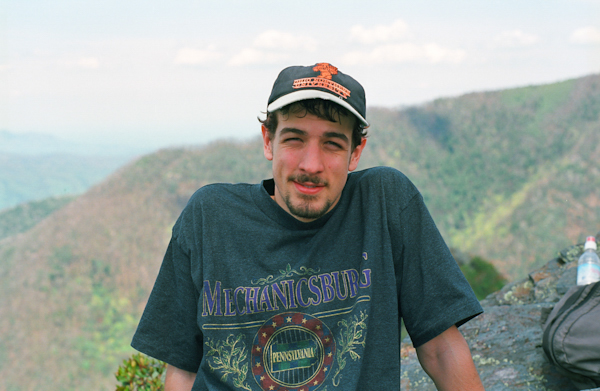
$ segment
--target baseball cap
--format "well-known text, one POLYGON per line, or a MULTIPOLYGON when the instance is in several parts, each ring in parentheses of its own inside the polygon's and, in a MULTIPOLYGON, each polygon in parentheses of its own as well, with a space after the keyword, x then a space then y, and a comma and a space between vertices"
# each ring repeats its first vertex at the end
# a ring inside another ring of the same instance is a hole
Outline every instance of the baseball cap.
POLYGON ((366 120, 366 104, 364 88, 354 78, 341 72, 338 68, 328 63, 318 63, 311 66, 290 66, 280 72, 273 86, 268 102, 267 112, 273 112, 287 105, 298 101, 317 98, 332 101, 345 108, 355 115, 365 127, 370 126, 366 120))

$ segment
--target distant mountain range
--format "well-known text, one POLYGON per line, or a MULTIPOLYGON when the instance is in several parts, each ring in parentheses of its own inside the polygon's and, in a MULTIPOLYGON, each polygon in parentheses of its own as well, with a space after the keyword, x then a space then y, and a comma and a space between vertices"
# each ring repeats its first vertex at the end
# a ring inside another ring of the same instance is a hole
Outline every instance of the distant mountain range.
MULTIPOLYGON (((270 163, 263 157, 260 137, 245 143, 217 142, 201 148, 162 150, 131 162, 82 195, 62 204, 37 205, 38 209, 55 212, 31 218, 32 224, 0 239, 0 375, 6 389, 80 390, 115 388, 113 374, 121 360, 132 351, 127 347, 159 268, 175 220, 192 193, 200 186, 214 182, 257 182, 270 176, 270 163)), ((600 78, 599 74, 553 84, 470 94, 455 98, 440 99, 420 106, 401 108, 369 108, 370 135, 360 168, 379 165, 395 166, 409 176, 421 190, 439 228, 451 246, 489 260, 511 280, 518 279, 555 256, 554 252, 600 230, 600 78)))
POLYGON ((86 191, 91 186, 101 181, 132 158, 132 156, 89 156, 60 154, 36 156, 24 155, 0 154, 0 211, 30 201, 40 201, 49 197, 79 195, 86 191))
POLYGON ((79 195, 134 157, 142 154, 143 150, 120 146, 83 144, 72 143, 50 135, 35 133, 20 134, 0 130, 0 211, 30 201, 39 201, 49 197, 72 195, 79 195))
POLYGON ((83 143, 71 142, 52 135, 40 133, 15 133, 0 129, 0 154, 4 154, 32 156, 64 154, 71 155, 112 156, 127 156, 138 155, 149 152, 147 149, 137 148, 113 144, 105 144, 83 143))

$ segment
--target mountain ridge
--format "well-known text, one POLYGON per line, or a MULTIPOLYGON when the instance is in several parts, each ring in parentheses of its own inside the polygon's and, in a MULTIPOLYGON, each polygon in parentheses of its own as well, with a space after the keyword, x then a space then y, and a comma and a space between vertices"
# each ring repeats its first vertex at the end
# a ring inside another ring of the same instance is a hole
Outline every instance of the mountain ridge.
POLYGON ((71 196, 82 194, 91 186, 103 180, 108 175, 131 159, 131 156, 84 156, 69 154, 31 155, 6 154, 0 154, 0 211, 31 201, 40 201, 50 197, 71 196))
MULTIPOLYGON (((122 359, 131 352, 128 343, 152 286, 170 236, 170 230, 183 206, 197 188, 212 182, 257 182, 270 176, 270 164, 264 157, 257 129, 257 138, 243 143, 217 142, 198 148, 165 149, 134 160, 26 231, 0 239, 0 304, 0 373, 8 389, 89 389, 114 385, 113 373, 122 359)), ((600 74, 558 83, 446 98, 410 108, 369 108, 370 134, 359 169, 384 164, 400 169, 421 189, 434 219, 450 246, 491 260, 507 277, 518 278, 552 258, 556 250, 580 241, 581 237, 599 230, 595 216, 600 216, 600 201, 595 191, 600 185, 600 74)))

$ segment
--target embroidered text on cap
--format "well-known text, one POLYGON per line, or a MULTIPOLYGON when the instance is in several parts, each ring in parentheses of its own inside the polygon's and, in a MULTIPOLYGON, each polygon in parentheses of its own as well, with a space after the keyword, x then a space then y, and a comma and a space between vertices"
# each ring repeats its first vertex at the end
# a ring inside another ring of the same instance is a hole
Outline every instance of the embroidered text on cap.
POLYGON ((318 87, 327 89, 337 94, 342 98, 346 99, 350 96, 351 92, 350 90, 331 80, 332 76, 337 74, 337 68, 327 63, 319 63, 312 69, 316 72, 320 72, 320 74, 315 77, 303 78, 294 80, 293 85, 293 89, 309 88, 318 87))

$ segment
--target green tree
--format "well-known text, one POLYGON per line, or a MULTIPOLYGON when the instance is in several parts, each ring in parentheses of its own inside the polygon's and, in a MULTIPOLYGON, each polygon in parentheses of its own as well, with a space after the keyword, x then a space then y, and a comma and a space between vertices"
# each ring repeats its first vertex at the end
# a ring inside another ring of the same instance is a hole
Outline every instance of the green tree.
POLYGON ((115 375, 119 384, 115 391, 164 391, 164 376, 166 369, 166 363, 154 359, 139 353, 132 355, 129 359, 125 359, 115 375))
POLYGON ((475 256, 470 261, 470 262, 460 266, 461 269, 476 295, 479 300, 481 300, 491 293, 496 292, 504 286, 506 282, 505 278, 502 276, 492 264, 477 256, 475 256))

